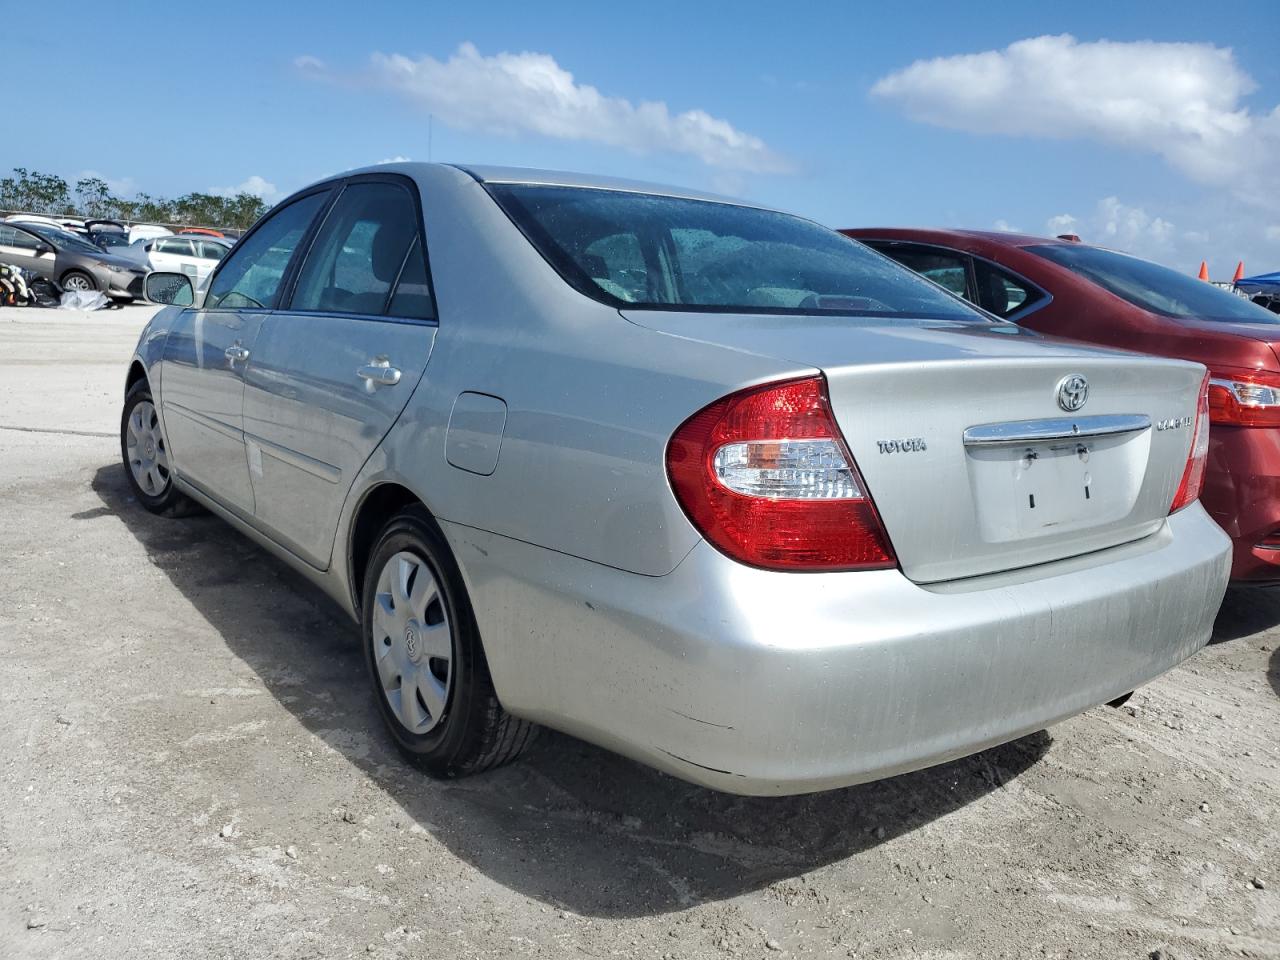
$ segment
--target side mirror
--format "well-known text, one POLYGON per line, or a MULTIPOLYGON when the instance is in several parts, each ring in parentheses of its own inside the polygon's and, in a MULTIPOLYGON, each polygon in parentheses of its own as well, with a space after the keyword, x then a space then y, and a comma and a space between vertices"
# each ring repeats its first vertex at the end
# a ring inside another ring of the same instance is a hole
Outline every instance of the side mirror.
POLYGON ((36 255, 41 256, 55 252, 54 248, 49 244, 45 242, 38 242, 35 248, 36 255))
POLYGON ((194 301, 194 291, 190 277, 183 273, 167 272, 152 272, 147 275, 144 286, 146 297, 151 302, 170 305, 191 306, 194 301))

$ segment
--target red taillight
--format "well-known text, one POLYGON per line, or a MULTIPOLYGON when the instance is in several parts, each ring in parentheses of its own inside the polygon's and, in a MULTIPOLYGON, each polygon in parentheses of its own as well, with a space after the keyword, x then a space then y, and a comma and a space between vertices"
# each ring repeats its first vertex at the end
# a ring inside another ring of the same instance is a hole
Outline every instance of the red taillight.
POLYGON ((1197 500, 1202 490, 1208 452, 1210 417, 1210 402, 1209 398, 1210 376, 1206 373, 1201 385, 1190 451, 1181 481, 1170 508, 1170 514, 1183 508, 1197 500))
POLYGON ((735 560, 762 568, 784 570, 852 570, 896 567, 896 561, 875 509, 832 415, 822 376, 752 387, 718 400, 685 421, 669 441, 666 458, 668 475, 675 494, 692 522, 709 542, 735 560))
POLYGON ((1280 426, 1280 375, 1257 371, 1242 371, 1236 372, 1214 371, 1209 387, 1209 415, 1212 422, 1227 425, 1250 427, 1280 426))

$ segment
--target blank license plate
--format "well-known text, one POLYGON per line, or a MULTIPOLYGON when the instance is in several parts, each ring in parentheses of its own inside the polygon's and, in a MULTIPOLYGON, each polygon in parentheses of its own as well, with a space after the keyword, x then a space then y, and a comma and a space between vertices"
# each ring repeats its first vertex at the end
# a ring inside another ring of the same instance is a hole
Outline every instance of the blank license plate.
POLYGON ((1145 467, 1146 444, 1133 445, 1130 437, 1108 437, 967 450, 970 476, 984 540, 995 542, 1028 539, 1062 530, 1071 530, 1106 524, 1126 516, 1133 508, 1145 467))

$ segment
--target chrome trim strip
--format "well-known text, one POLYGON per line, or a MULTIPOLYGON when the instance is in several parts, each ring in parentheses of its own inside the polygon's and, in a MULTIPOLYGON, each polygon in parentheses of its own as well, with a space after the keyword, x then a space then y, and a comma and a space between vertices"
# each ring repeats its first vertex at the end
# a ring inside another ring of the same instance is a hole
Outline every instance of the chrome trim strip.
POLYGON ((967 428, 963 435, 964 446, 988 446, 1011 445, 1059 440, 1122 435, 1144 431, 1151 428, 1151 418, 1146 415, 1134 414, 1130 415, 1104 415, 1075 418, 1057 418, 1008 422, 980 425, 967 428))
POLYGON ((278 460, 334 485, 340 481, 342 474, 339 468, 261 438, 253 434, 246 432, 244 436, 246 443, 252 442, 260 447, 263 452, 278 460))

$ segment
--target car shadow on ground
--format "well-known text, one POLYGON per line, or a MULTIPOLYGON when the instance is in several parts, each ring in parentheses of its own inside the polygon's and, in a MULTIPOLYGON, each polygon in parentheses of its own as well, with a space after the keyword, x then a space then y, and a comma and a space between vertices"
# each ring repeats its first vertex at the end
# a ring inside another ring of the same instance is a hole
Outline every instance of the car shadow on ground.
POLYGON ((1227 592, 1214 624, 1211 644, 1234 640, 1267 630, 1280 624, 1280 587, 1230 587, 1227 592))
POLYGON ((339 751, 411 817, 458 856, 500 884, 554 906, 589 916, 616 917, 651 915, 742 894, 846 858, 954 812, 1022 774, 1042 757, 1053 740, 1046 731, 939 767, 843 790, 789 798, 743 798, 698 788, 572 738, 545 730, 533 750, 515 764, 483 776, 448 782, 435 781, 405 765, 381 727, 359 649, 357 628, 329 599, 286 566, 217 519, 206 515, 180 520, 156 518, 135 503, 120 466, 99 468, 91 484, 104 505, 79 516, 117 515, 160 570, 301 725, 339 751))

